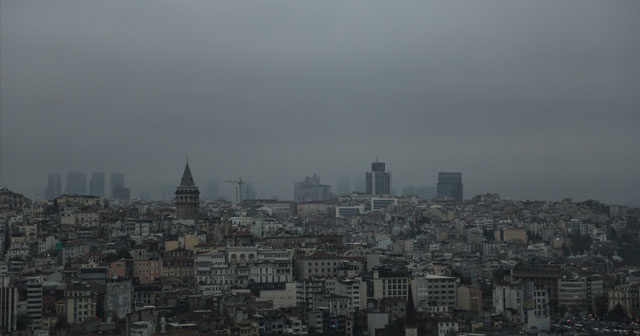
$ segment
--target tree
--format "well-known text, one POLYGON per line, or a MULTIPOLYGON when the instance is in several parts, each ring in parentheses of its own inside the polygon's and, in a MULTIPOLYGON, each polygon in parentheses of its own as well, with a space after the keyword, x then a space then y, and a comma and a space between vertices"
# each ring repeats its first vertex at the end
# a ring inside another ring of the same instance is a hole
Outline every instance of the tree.
POLYGON ((608 309, 608 299, 606 294, 607 293, 596 296, 594 299, 595 311, 595 313, 598 319, 605 319, 607 315, 608 309))
POLYGON ((589 236, 573 235, 571 238, 571 251, 575 254, 580 254, 584 252, 589 251, 591 250, 592 238, 589 236))
POLYGON ((404 333, 404 318, 400 318, 388 323, 383 332, 384 335, 403 335, 404 333))
POLYGON ((65 315, 63 314, 59 314, 57 317, 57 321, 54 327, 56 330, 67 329, 70 327, 69 323, 68 323, 65 315))
POLYGON ((19 314, 17 317, 17 330, 26 330, 29 325, 30 319, 28 315, 26 314, 19 314))
POLYGON ((621 305, 622 304, 618 304, 610 311, 609 312, 609 320, 617 322, 621 322, 624 321, 627 315, 624 309, 621 305))

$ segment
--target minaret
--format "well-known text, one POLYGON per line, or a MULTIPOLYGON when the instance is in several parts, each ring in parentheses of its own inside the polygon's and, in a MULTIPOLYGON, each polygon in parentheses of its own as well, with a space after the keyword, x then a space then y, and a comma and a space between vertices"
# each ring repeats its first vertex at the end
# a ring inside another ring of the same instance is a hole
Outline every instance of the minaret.
POLYGON ((408 294, 408 298, 405 311, 406 315, 405 320, 405 336, 418 336, 417 325, 417 316, 412 293, 412 287, 409 282, 408 294))
POLYGON ((195 184, 187 160, 181 182, 175 193, 175 202, 177 210, 177 219, 192 219, 197 221, 199 216, 199 192, 198 188, 195 184))

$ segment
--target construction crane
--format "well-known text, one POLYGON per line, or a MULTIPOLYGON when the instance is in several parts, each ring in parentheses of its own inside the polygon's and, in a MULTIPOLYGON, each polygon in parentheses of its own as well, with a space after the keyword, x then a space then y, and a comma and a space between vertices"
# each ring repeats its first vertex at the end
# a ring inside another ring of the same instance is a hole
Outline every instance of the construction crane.
POLYGON ((242 189, 245 182, 241 179, 243 178, 239 178, 238 180, 225 180, 225 182, 238 184, 237 185, 236 194, 236 198, 237 204, 240 204, 242 201, 242 189))

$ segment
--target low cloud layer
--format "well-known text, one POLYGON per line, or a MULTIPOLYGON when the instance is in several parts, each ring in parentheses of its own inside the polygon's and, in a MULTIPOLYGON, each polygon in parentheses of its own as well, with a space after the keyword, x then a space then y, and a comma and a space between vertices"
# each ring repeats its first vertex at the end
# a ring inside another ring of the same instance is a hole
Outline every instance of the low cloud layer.
POLYGON ((489 1, 357 2, 239 1, 112 1, 95 3, 82 1, 29 2, 7 0, 0 6, 1 184, 31 196, 44 187, 48 172, 85 171, 123 171, 134 192, 177 184, 188 154, 196 183, 203 187, 211 177, 220 180, 222 192, 231 195, 233 186, 221 181, 239 177, 253 182, 259 197, 292 198, 293 183, 315 173, 330 185, 343 175, 363 177, 377 155, 393 173, 393 187, 399 191, 405 186, 434 186, 438 171, 463 171, 466 196, 493 191, 515 199, 593 198, 608 202, 640 204, 640 151, 637 138, 640 120, 640 29, 638 1, 489 1))

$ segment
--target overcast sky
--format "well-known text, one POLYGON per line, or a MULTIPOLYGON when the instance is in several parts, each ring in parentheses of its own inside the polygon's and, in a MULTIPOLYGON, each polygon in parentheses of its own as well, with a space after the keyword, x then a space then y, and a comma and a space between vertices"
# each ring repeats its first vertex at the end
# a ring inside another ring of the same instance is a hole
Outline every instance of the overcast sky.
POLYGON ((317 173, 323 182, 334 185, 339 175, 362 178, 377 155, 392 173, 392 186, 399 191, 406 186, 435 186, 438 171, 462 171, 466 197, 493 191, 513 199, 596 199, 610 203, 640 204, 640 1, 330 1, 116 1, 0 1, 1 185, 34 197, 44 187, 49 172, 86 171, 123 171, 134 196, 145 187, 155 193, 161 185, 178 185, 187 154, 195 181, 202 189, 210 178, 219 178, 222 192, 231 195, 232 186, 221 181, 240 177, 253 182, 259 197, 293 198, 293 183, 317 173))

